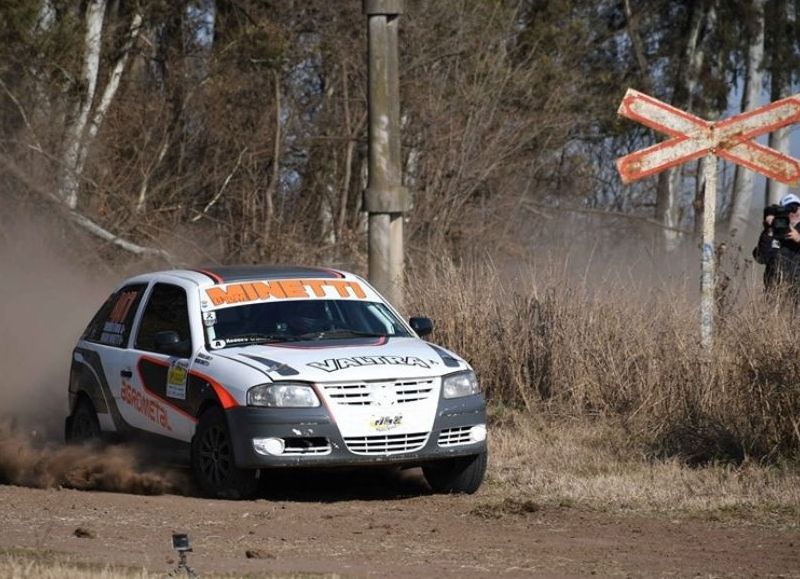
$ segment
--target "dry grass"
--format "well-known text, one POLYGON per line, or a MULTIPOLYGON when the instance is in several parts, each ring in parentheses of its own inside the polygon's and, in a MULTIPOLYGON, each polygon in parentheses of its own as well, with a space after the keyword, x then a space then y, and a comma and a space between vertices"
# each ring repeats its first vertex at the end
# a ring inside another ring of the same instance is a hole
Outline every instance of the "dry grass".
MULTIPOLYGON (((25 549, 12 549, 10 550, 0 550, 0 577, 11 579, 159 579, 166 577, 164 573, 149 572, 143 569, 78 562, 66 555, 52 551, 25 549)), ((203 573, 201 577, 225 579, 236 577, 240 578, 279 579, 300 579, 323 578, 335 579, 340 576, 336 574, 320 574, 298 573, 281 574, 259 573, 233 574, 209 574, 203 573)), ((187 577, 184 573, 176 577, 187 577)))
POLYGON ((489 481, 485 498, 473 511, 476 515, 494 517, 535 511, 541 506, 576 506, 592 509, 755 520, 769 524, 798 524, 800 512, 800 347, 791 303, 764 300, 759 293, 733 299, 734 285, 728 283, 719 301, 723 310, 712 352, 700 348, 696 307, 661 286, 653 288, 569 281, 564 272, 529 272, 506 280, 495 267, 440 265, 414 275, 412 311, 429 313, 435 320, 435 340, 465 356, 477 370, 491 404, 493 422, 489 481))
POLYGON ((27 549, 12 549, 10 550, 0 550, 0 576, 10 579, 94 579, 98 578, 121 579, 154 579, 158 577, 163 577, 163 574, 151 574, 142 569, 138 570, 124 567, 95 565, 77 562, 64 555, 51 551, 47 551, 27 549))
POLYGON ((522 275, 505 284, 493 266, 461 267, 444 265, 414 274, 412 310, 427 313, 436 320, 435 340, 457 351, 474 365, 492 402, 533 413, 612 419, 624 429, 628 443, 643 457, 677 458, 692 464, 723 461, 739 464, 757 461, 773 464, 800 459, 800 344, 790 305, 753 298, 722 314, 714 350, 708 353, 699 346, 697 316, 694 306, 666 291, 597 284, 572 284, 563 276, 522 275))
POLYGON ((632 441, 622 427, 607 419, 557 418, 511 412, 504 415, 494 415, 488 485, 473 513, 485 517, 498 517, 535 511, 542 507, 564 506, 619 513, 654 514, 677 517, 701 517, 707 519, 744 521, 770 525, 787 525, 797 527, 800 520, 800 469, 785 466, 781 468, 750 463, 737 466, 717 463, 691 468, 676 458, 651 460, 632 441))

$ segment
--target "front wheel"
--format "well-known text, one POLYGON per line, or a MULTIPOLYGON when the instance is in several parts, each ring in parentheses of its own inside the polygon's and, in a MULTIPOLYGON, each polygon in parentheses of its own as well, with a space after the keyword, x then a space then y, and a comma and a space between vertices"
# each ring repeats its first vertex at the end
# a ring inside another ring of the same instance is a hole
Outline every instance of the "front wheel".
POLYGON ((479 489, 484 479, 487 466, 488 451, 484 451, 477 455, 452 458, 443 460, 423 466, 423 473, 432 490, 437 493, 461 493, 472 494, 479 489))
POLYGON ((247 499, 255 495, 258 487, 257 471, 237 468, 234 461, 233 448, 225 415, 220 408, 212 408, 202 414, 191 445, 191 468, 196 481, 204 493, 214 498, 239 499, 247 499))

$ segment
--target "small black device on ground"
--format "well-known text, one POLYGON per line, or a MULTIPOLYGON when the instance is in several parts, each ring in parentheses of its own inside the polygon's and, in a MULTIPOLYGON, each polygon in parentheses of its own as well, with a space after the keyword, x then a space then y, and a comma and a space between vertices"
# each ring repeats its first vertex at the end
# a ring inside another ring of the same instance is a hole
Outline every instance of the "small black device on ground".
POLYGON ((179 552, 192 552, 188 535, 176 533, 172 535, 172 541, 173 549, 179 552))
POLYGON ((188 534, 182 533, 172 533, 172 548, 177 551, 179 556, 179 560, 178 564, 174 570, 168 575, 172 577, 184 574, 189 577, 198 577, 197 573, 188 565, 187 556, 187 552, 193 552, 190 542, 188 534))

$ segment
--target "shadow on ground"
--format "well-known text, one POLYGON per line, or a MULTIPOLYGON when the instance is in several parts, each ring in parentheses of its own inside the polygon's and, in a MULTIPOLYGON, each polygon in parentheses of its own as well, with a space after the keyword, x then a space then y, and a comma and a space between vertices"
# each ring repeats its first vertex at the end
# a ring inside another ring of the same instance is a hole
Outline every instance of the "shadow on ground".
POLYGON ((263 484, 258 497, 270 500, 278 500, 304 502, 334 502, 352 500, 380 500, 401 499, 429 495, 431 491, 419 468, 403 469, 396 467, 374 467, 358 469, 286 469, 262 471, 263 484))

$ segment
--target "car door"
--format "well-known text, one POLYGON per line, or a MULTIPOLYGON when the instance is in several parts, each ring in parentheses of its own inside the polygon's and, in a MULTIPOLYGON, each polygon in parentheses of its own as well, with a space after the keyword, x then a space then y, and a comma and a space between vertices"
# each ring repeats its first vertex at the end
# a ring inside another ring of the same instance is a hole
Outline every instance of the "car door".
POLYGON ((128 351, 127 363, 120 373, 120 407, 126 421, 138 428, 153 433, 188 442, 193 435, 196 421, 191 411, 188 393, 190 362, 194 348, 187 290, 182 286, 172 283, 156 281, 150 289, 137 326, 132 346, 128 351))
POLYGON ((120 371, 127 363, 127 347, 139 306, 147 287, 147 283, 128 284, 112 294, 90 322, 73 353, 73 362, 71 374, 71 393, 74 384, 79 386, 90 398, 96 410, 101 429, 105 431, 117 431, 124 427, 117 404, 120 393, 120 371))

